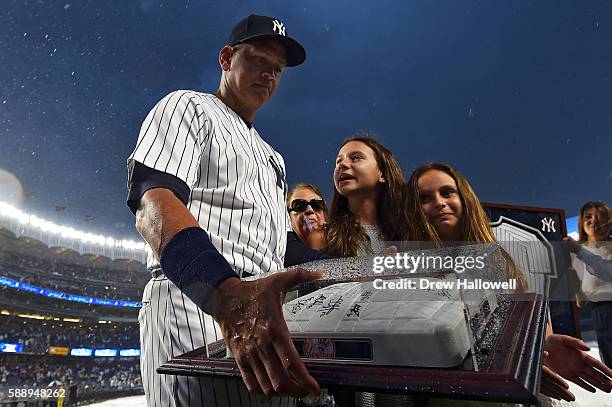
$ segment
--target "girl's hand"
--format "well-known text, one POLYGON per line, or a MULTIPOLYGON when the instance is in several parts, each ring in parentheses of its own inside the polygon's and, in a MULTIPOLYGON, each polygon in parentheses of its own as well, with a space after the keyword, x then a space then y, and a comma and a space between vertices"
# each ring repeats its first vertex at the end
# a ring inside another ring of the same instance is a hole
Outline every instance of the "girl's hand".
POLYGON ((544 348, 545 351, 543 364, 551 369, 562 377, 580 386, 590 392, 596 392, 596 388, 608 393, 612 390, 612 370, 601 362, 586 353, 590 348, 582 340, 569 336, 556 334, 552 334, 546 338, 544 348))

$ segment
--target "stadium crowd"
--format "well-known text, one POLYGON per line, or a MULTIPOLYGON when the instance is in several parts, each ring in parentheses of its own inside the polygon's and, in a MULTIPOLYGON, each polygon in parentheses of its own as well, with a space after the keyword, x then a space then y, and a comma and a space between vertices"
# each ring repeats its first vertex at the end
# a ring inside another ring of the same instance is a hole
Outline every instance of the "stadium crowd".
POLYGON ((40 295, 33 295, 28 292, 5 286, 0 286, 0 307, 4 309, 12 310, 20 312, 32 313, 47 315, 52 314, 64 317, 75 317, 81 319, 99 319, 106 320, 118 317, 136 321, 138 312, 138 308, 97 305, 86 303, 67 301, 59 301, 56 299, 40 295))
POLYGON ((143 288, 150 275, 142 270, 132 271, 115 270, 107 268, 101 268, 63 262, 58 257, 51 259, 43 259, 22 253, 16 253, 3 250, 0 256, 0 275, 21 282, 53 290, 99 298, 137 301, 141 299, 143 288))
POLYGON ((138 358, 107 359, 100 359, 88 360, 69 358, 44 358, 27 360, 23 358, 12 360, 0 360, 0 387, 14 386, 19 388, 30 387, 40 388, 44 387, 63 386, 66 390, 66 396, 70 395, 71 401, 91 399, 103 392, 109 392, 125 390, 132 390, 136 393, 142 393, 142 381, 140 373, 138 358))
POLYGON ((24 344, 24 352, 41 354, 46 353, 48 346, 70 347, 127 349, 132 348, 139 348, 139 332, 137 323, 116 323, 94 324, 51 321, 44 321, 20 318, 1 317, 0 322, 0 342, 24 344))

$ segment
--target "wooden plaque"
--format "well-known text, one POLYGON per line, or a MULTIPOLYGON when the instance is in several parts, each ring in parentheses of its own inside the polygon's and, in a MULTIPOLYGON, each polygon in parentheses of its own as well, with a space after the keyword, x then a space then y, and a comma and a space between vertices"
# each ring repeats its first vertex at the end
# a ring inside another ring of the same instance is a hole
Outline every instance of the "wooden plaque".
MULTIPOLYGON (((446 369, 372 366, 338 363, 305 362, 310 373, 320 384, 322 388, 328 388, 333 395, 341 395, 356 391, 366 391, 378 393, 411 394, 427 397, 438 397, 510 402, 535 403, 540 380, 542 348, 546 322, 546 305, 541 295, 529 294, 519 301, 511 301, 498 335, 493 340, 488 356, 478 372, 459 369, 446 369)), ((240 380, 240 373, 233 358, 225 358, 225 345, 220 341, 209 347, 210 357, 206 358, 206 349, 201 348, 176 357, 158 368, 157 373, 192 376, 212 376, 229 380, 240 380)), ((350 398, 344 398, 343 407, 350 398)))
MULTIPOLYGON (((567 235, 565 213, 563 209, 548 208, 490 203, 482 203, 494 225, 502 216, 538 230, 543 238, 551 242, 559 242, 567 235)), ((551 322, 554 332, 580 338, 581 334, 579 312, 575 301, 561 301, 557 300, 548 302, 551 316, 551 322)), ((560 252, 557 245, 554 260, 559 271, 559 277, 554 279, 551 283, 551 290, 562 291, 567 291, 567 283, 564 279, 566 274, 562 268, 566 267, 569 258, 563 258, 569 254, 560 252)))

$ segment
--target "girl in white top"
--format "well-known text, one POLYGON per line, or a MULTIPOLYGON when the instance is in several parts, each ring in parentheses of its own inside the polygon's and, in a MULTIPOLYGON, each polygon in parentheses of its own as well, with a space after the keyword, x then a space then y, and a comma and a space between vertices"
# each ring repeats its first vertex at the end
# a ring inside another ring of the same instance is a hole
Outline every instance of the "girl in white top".
POLYGON ((612 367, 612 273, 610 269, 612 262, 612 217, 608 205, 603 202, 589 202, 583 205, 579 213, 578 225, 579 229, 579 245, 573 243, 569 245, 573 253, 572 258, 572 265, 582 280, 579 294, 582 300, 590 301, 592 305, 592 319, 597 338, 601 359, 608 367, 612 367))

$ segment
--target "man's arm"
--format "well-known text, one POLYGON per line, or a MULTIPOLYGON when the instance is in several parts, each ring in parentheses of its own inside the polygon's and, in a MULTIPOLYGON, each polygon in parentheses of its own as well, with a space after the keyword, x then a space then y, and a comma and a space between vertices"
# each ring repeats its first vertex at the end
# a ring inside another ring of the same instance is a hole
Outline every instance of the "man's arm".
POLYGON ((145 192, 141 198, 136 214, 136 228, 141 235, 150 246, 157 259, 160 259, 162 250, 168 242, 177 232, 190 227, 199 227, 198 223, 186 206, 177 198, 173 192, 168 189, 162 188, 154 188, 145 192))
MULTIPOLYGON (((311 273, 303 270, 277 273, 252 282, 245 282, 235 277, 226 278, 216 286, 189 284, 179 287, 186 295, 209 313, 220 325, 226 343, 233 353, 247 388, 252 392, 261 390, 267 395, 276 393, 302 397, 310 393, 318 393, 320 389, 316 381, 310 376, 293 345, 282 312, 282 302, 287 291, 296 285, 323 277, 320 273, 311 273)), ((199 227, 198 223, 185 206, 170 190, 159 188, 147 190, 140 199, 136 215, 136 228, 160 260, 164 271, 164 263, 170 255, 165 249, 176 252, 174 239, 189 230, 199 227)), ((182 270, 173 270, 171 281, 180 283, 182 270)), ((188 268, 198 267, 197 261, 186 263, 188 268)), ((216 271, 200 269, 203 273, 216 271)), ((203 282, 209 276, 202 276, 203 282)))

